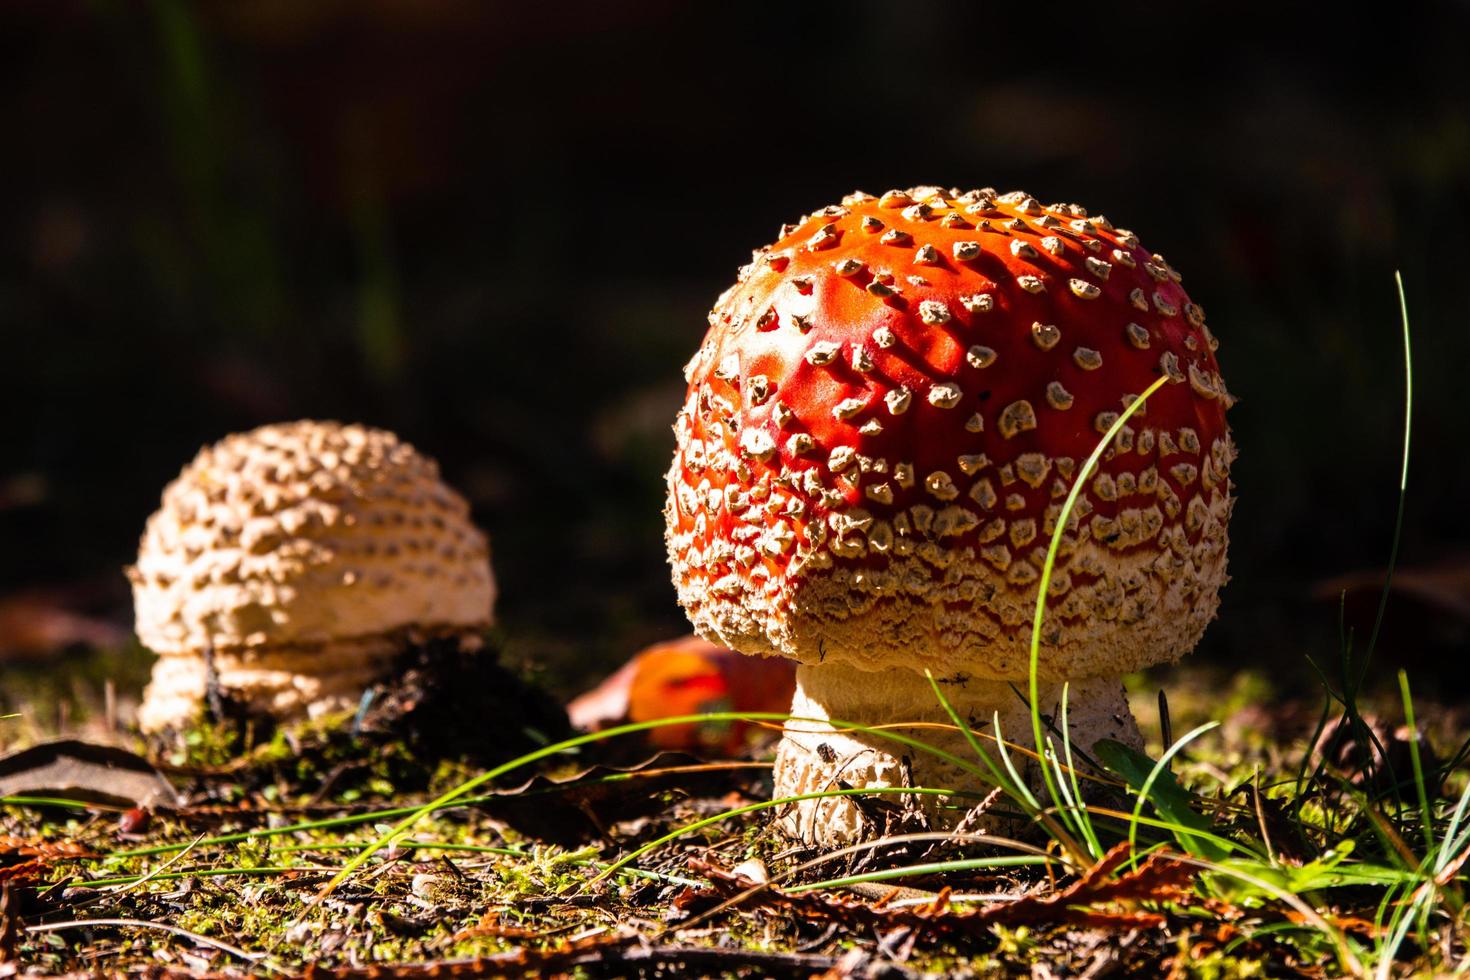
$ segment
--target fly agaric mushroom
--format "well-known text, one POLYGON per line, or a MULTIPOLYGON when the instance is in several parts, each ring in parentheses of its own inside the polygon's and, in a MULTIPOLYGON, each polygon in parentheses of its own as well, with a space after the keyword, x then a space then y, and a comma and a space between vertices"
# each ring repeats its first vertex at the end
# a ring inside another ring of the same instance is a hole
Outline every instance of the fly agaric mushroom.
MULTIPOLYGON (((1170 379, 1116 435, 1068 520, 1049 590, 1039 663, 1043 712, 1053 714, 1068 680, 1071 735, 1085 748, 1104 736, 1140 744, 1119 675, 1177 658, 1192 648, 1215 613, 1225 573, 1233 448, 1224 413, 1230 402, 1213 354, 1218 345, 1172 267, 1130 233, 1074 205, 1044 205, 1025 194, 919 188, 873 196, 859 192, 782 228, 776 244, 758 250, 714 308, 703 344, 686 368, 687 398, 675 424, 677 447, 668 479, 667 545, 680 602, 702 636, 743 653, 798 660, 793 716, 860 723, 949 722, 922 672, 931 670, 958 711, 980 730, 998 713, 1006 739, 1030 733, 1029 710, 1011 686, 1028 676, 1030 637, 1041 567, 1063 500, 1102 433, 1161 373, 1170 379)), ((778 797, 848 785, 964 787, 965 775, 922 754, 905 762, 895 742, 829 725, 791 722, 778 751, 775 780, 778 797)), ((840 798, 809 801, 789 809, 785 829, 799 837, 833 845, 868 834, 859 805, 840 798)), ((941 738, 927 729, 916 734, 958 754, 969 753, 957 734, 941 738)))
POLYGON ((161 508, 147 521, 136 566, 130 567, 139 639, 159 656, 138 718, 145 732, 183 727, 216 693, 251 713, 282 719, 350 708, 408 646, 444 639, 464 650, 476 649, 491 621, 495 589, 486 537, 470 522, 466 501, 440 481, 437 465, 388 431, 333 422, 303 421, 266 426, 207 446, 163 492, 161 508))

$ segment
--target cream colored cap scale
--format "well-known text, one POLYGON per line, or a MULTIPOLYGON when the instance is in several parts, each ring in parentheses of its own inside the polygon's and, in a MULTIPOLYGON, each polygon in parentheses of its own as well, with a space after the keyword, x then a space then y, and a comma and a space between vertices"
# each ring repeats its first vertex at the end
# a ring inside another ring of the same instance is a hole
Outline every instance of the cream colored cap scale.
POLYGON ((266 426, 207 446, 164 491, 161 508, 148 520, 136 565, 127 570, 133 585, 137 633, 143 643, 161 657, 143 714, 145 728, 165 727, 203 696, 206 653, 222 690, 240 689, 252 704, 279 715, 354 697, 407 637, 474 636, 491 623, 495 590, 486 537, 470 521, 467 502, 441 482, 436 464, 390 432, 334 422, 303 421, 266 426))

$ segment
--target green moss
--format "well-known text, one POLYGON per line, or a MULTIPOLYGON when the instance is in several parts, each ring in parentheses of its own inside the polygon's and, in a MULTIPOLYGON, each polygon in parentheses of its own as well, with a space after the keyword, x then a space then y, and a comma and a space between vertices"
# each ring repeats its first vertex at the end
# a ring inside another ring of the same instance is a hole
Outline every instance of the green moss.
MULTIPOLYGON (((474 808, 430 813, 403 845, 375 855, 325 903, 307 905, 334 870, 393 821, 385 818, 222 844, 201 843, 180 858, 177 851, 54 866, 48 880, 144 874, 176 859, 153 880, 111 894, 72 887, 65 900, 89 899, 88 915, 165 921, 250 950, 268 951, 277 965, 416 962, 485 955, 631 922, 657 942, 687 942, 777 952, 817 949, 832 956, 859 946, 872 952, 873 935, 849 925, 753 907, 719 913, 682 938, 673 905, 688 898, 686 885, 664 877, 596 880, 605 865, 645 842, 728 805, 723 798, 691 799, 672 791, 651 797, 652 816, 623 825, 625 835, 586 846, 558 847, 506 827, 474 808)), ((353 733, 341 717, 266 735, 201 725, 184 742, 205 809, 177 816, 155 815, 145 843, 184 846, 202 834, 216 836, 327 815, 418 803, 482 771, 466 760, 417 757, 411 743, 353 733)), ((1227 809, 1206 808, 1222 833, 1247 837, 1260 834, 1248 786, 1257 771, 1268 799, 1290 818, 1310 849, 1350 835, 1359 845, 1353 859, 1382 852, 1359 803, 1349 796, 1295 798, 1295 773, 1305 735, 1228 723, 1190 746, 1174 767, 1186 784, 1228 800, 1227 809)), ((1335 953, 1329 941, 1309 928, 1282 928, 1286 908, 1273 896, 1238 885, 1211 892, 1248 913, 1258 938, 1228 954, 1197 941, 1179 967, 1186 976, 1221 978, 1290 975, 1294 963, 1328 963, 1335 953)), ((1004 974, 1037 960, 1080 973, 1087 965, 1078 931, 1044 923, 943 941, 920 936, 906 965, 934 973, 1004 974)), ((771 829, 766 813, 716 825, 652 853, 640 865, 647 871, 697 879, 686 859, 706 858, 725 868, 758 857, 777 875, 801 861, 771 829)), ((27 961, 52 972, 88 969, 100 949, 112 969, 177 954, 189 944, 161 934, 103 930, 25 938, 27 961)), ((81 841, 100 851, 118 851, 111 819, 91 820, 73 811, 9 807, 0 811, 0 833, 81 841)), ((1051 886, 1039 871, 944 876, 911 882, 930 889, 949 883, 959 891, 1046 891, 1051 886)), ((1178 674, 1169 683, 1177 733, 1223 684, 1219 676, 1178 674)), ((1140 976, 1157 973, 1182 950, 1152 932, 1117 954, 1140 976)), ((1219 923, 1217 907, 1180 901, 1166 908, 1176 934, 1211 935, 1219 923)), ((1314 906, 1369 917, 1383 891, 1359 888, 1308 896, 1314 906)), ((1265 688, 1249 678, 1233 681, 1227 700, 1249 714, 1265 688)), ((596 760, 593 747, 560 768, 568 775, 596 760)), ((1427 943, 1402 949, 1404 963, 1435 954, 1427 943)), ((769 789, 754 779, 743 790, 757 798, 769 789)))

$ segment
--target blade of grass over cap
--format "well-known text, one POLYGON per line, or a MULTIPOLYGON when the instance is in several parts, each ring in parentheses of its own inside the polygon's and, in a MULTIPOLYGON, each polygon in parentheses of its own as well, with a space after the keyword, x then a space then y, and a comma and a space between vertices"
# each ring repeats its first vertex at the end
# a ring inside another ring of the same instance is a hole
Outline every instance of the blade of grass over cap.
MULTIPOLYGON (((1059 513, 1050 539, 1039 582, 1030 642, 1028 687, 1033 737, 1038 753, 1042 753, 1044 744, 1039 698, 1039 658, 1047 595, 1062 538, 1083 487, 1090 478, 1107 447, 1131 417, 1142 409, 1149 398, 1168 381, 1167 375, 1160 375, 1140 396, 1129 403, 1109 427, 1079 470, 1059 513)), ((1040 767, 1052 802, 1060 811, 1065 805, 1055 777, 1043 758, 1040 767)))

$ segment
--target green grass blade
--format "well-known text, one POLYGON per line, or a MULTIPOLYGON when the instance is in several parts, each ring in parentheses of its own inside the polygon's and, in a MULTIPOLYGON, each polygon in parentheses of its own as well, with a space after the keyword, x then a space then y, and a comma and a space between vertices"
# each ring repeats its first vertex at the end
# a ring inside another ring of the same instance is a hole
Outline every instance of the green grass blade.
MULTIPOLYGON (((258 839, 265 839, 303 832, 334 829, 398 818, 415 813, 420 809, 420 805, 413 805, 365 811, 361 813, 254 829, 206 838, 197 845, 204 848, 258 839)), ((109 852, 105 858, 136 858, 168 853, 184 849, 189 844, 170 844, 109 852)), ((497 794, 461 797, 439 809, 462 808, 493 802, 503 797, 497 794)), ((645 772, 624 772, 607 775, 591 782, 607 782, 629 780, 650 775, 645 772)), ((568 787, 554 785, 543 789, 522 793, 522 797, 561 792, 568 787)), ((90 805, 73 801, 74 806, 83 807, 90 805)), ((751 766, 762 765, 750 762, 751 766)))
POLYGON ((45 797, 17 796, 0 797, 0 805, 11 806, 36 806, 63 807, 79 809, 93 809, 115 811, 123 811, 123 807, 99 805, 94 803, 70 799, 45 797))
MULTIPOLYGON (((1130 417, 1142 409, 1148 398, 1167 382, 1167 374, 1157 379, 1125 409, 1107 430, 1079 470, 1059 513, 1051 535, 1040 578, 1030 641, 1028 687, 1033 738, 1039 756, 1042 752, 1043 741, 1039 699, 1039 657, 1047 594, 1061 541, 1082 488, 1090 478, 1105 450, 1130 417)), ((1062 797, 1053 774, 1043 758, 1040 766, 1049 795, 1058 809, 1062 810, 1062 797)))
MULTIPOLYGON (((1123 778, 1138 796, 1129 830, 1130 845, 1136 846, 1137 819, 1146 800, 1167 820, 1194 831, 1212 832, 1212 824, 1189 805, 1193 798, 1168 768, 1168 762, 1194 738, 1218 726, 1219 722, 1208 722, 1197 727, 1167 748, 1158 762, 1122 743, 1109 739, 1101 740, 1093 750, 1110 769, 1123 778)), ((1228 854, 1217 845, 1192 835, 1180 834, 1175 837, 1186 851, 1206 860, 1220 861, 1228 854)))
MULTIPOLYGON (((1092 807, 1090 812, 1095 819, 1117 822, 1123 829, 1136 822, 1137 826, 1167 831, 1172 839, 1185 836, 1210 843, 1230 854, 1237 853, 1253 860, 1264 860, 1264 856, 1246 845, 1211 830, 1204 830, 1188 827, 1175 821, 1138 814, 1135 820, 1132 814, 1092 807)), ((1134 859, 1141 859, 1145 854, 1141 851, 1134 859)), ((1158 843, 1164 842, 1162 836, 1158 843)))
MULTIPOLYGON (((968 724, 962 719, 945 694, 930 670, 926 668, 925 674, 936 697, 954 725, 958 728, 976 756, 980 759, 995 782, 995 784, 1033 814, 1039 809, 1030 794, 1020 790, 1012 780, 998 768, 990 755, 981 744, 968 724)), ((995 734, 999 741, 999 732, 995 734)))
POLYGON ((1388 566, 1374 622, 1359 674, 1360 683, 1376 646, 1385 615, 1400 546, 1405 509, 1410 454, 1413 411, 1413 381, 1411 336, 1405 289, 1401 272, 1395 271, 1395 280, 1400 304, 1405 380, 1403 433, 1398 504, 1388 566))
POLYGON ((712 712, 678 716, 652 721, 630 723, 575 737, 534 750, 491 769, 458 785, 434 800, 415 809, 350 860, 322 890, 314 901, 320 902, 378 851, 402 837, 424 817, 455 802, 479 786, 530 764, 581 746, 628 734, 680 724, 757 720, 822 724, 838 729, 860 731, 896 742, 935 756, 983 779, 985 774, 973 764, 918 739, 864 725, 832 719, 797 718, 786 714, 766 712, 712 712))
POLYGON ((636 849, 611 864, 593 880, 600 880, 623 869, 646 854, 685 835, 743 815, 803 801, 866 795, 914 795, 975 796, 963 791, 944 788, 914 787, 868 787, 864 788, 838 789, 788 796, 738 807, 681 826, 636 849))
POLYGON ((999 712, 993 712, 992 723, 997 743, 997 751, 1013 783, 1018 786, 1029 802, 1030 808, 1039 813, 1044 812, 1035 797, 1031 792, 1020 772, 1011 759, 1001 727, 999 712))
POLYGON ((1426 851, 1426 855, 1432 855, 1435 849, 1433 818, 1424 775, 1419 745, 1419 734, 1416 724, 1407 673, 1400 669, 1398 676, 1405 714, 1412 771, 1419 804, 1426 851))
POLYGON ((689 929, 743 903, 748 899, 766 888, 773 887, 823 864, 841 861, 851 863, 854 856, 886 847, 912 843, 980 844, 988 849, 1006 848, 1041 859, 1040 864, 1059 863, 1076 870, 1063 856, 1021 841, 988 833, 970 833, 954 831, 926 831, 885 836, 875 840, 862 841, 820 854, 805 862, 788 868, 726 899, 718 905, 679 925, 681 929, 689 929))
POLYGON ((998 713, 993 717, 994 733, 1007 772, 1002 772, 945 695, 930 670, 926 669, 925 673, 938 700, 954 724, 958 727, 971 748, 982 761, 997 786, 1010 797, 1031 817, 1039 823, 1075 858, 1086 860, 1086 854, 1080 847, 1041 807, 1007 756, 1001 732, 998 713))
POLYGON ((1452 812, 1444 834, 1445 844, 1436 856, 1435 868, 1436 875, 1446 868, 1453 855, 1463 848, 1463 840, 1470 839, 1470 827, 1466 830, 1467 838, 1459 837, 1459 829, 1470 803, 1470 783, 1467 784, 1452 812))
POLYGON ((1173 860, 1242 882, 1267 894, 1288 905, 1301 915, 1304 920, 1328 938, 1336 948, 1340 965, 1345 974, 1356 977, 1367 976, 1367 969, 1357 954, 1354 942, 1299 896, 1249 872, 1220 863, 1184 855, 1172 855, 1173 860))
MULTIPOLYGON (((1070 684, 1064 684, 1062 692, 1061 713, 1061 734, 1066 762, 1065 774, 1071 785, 1069 801, 1077 810, 1079 828, 1094 858, 1101 858, 1105 852, 1096 833, 1086 807, 1077 773, 1077 768, 1073 755, 1069 721, 1069 700, 1070 684)), ((1066 780, 1061 785, 1066 789, 1066 780)))

